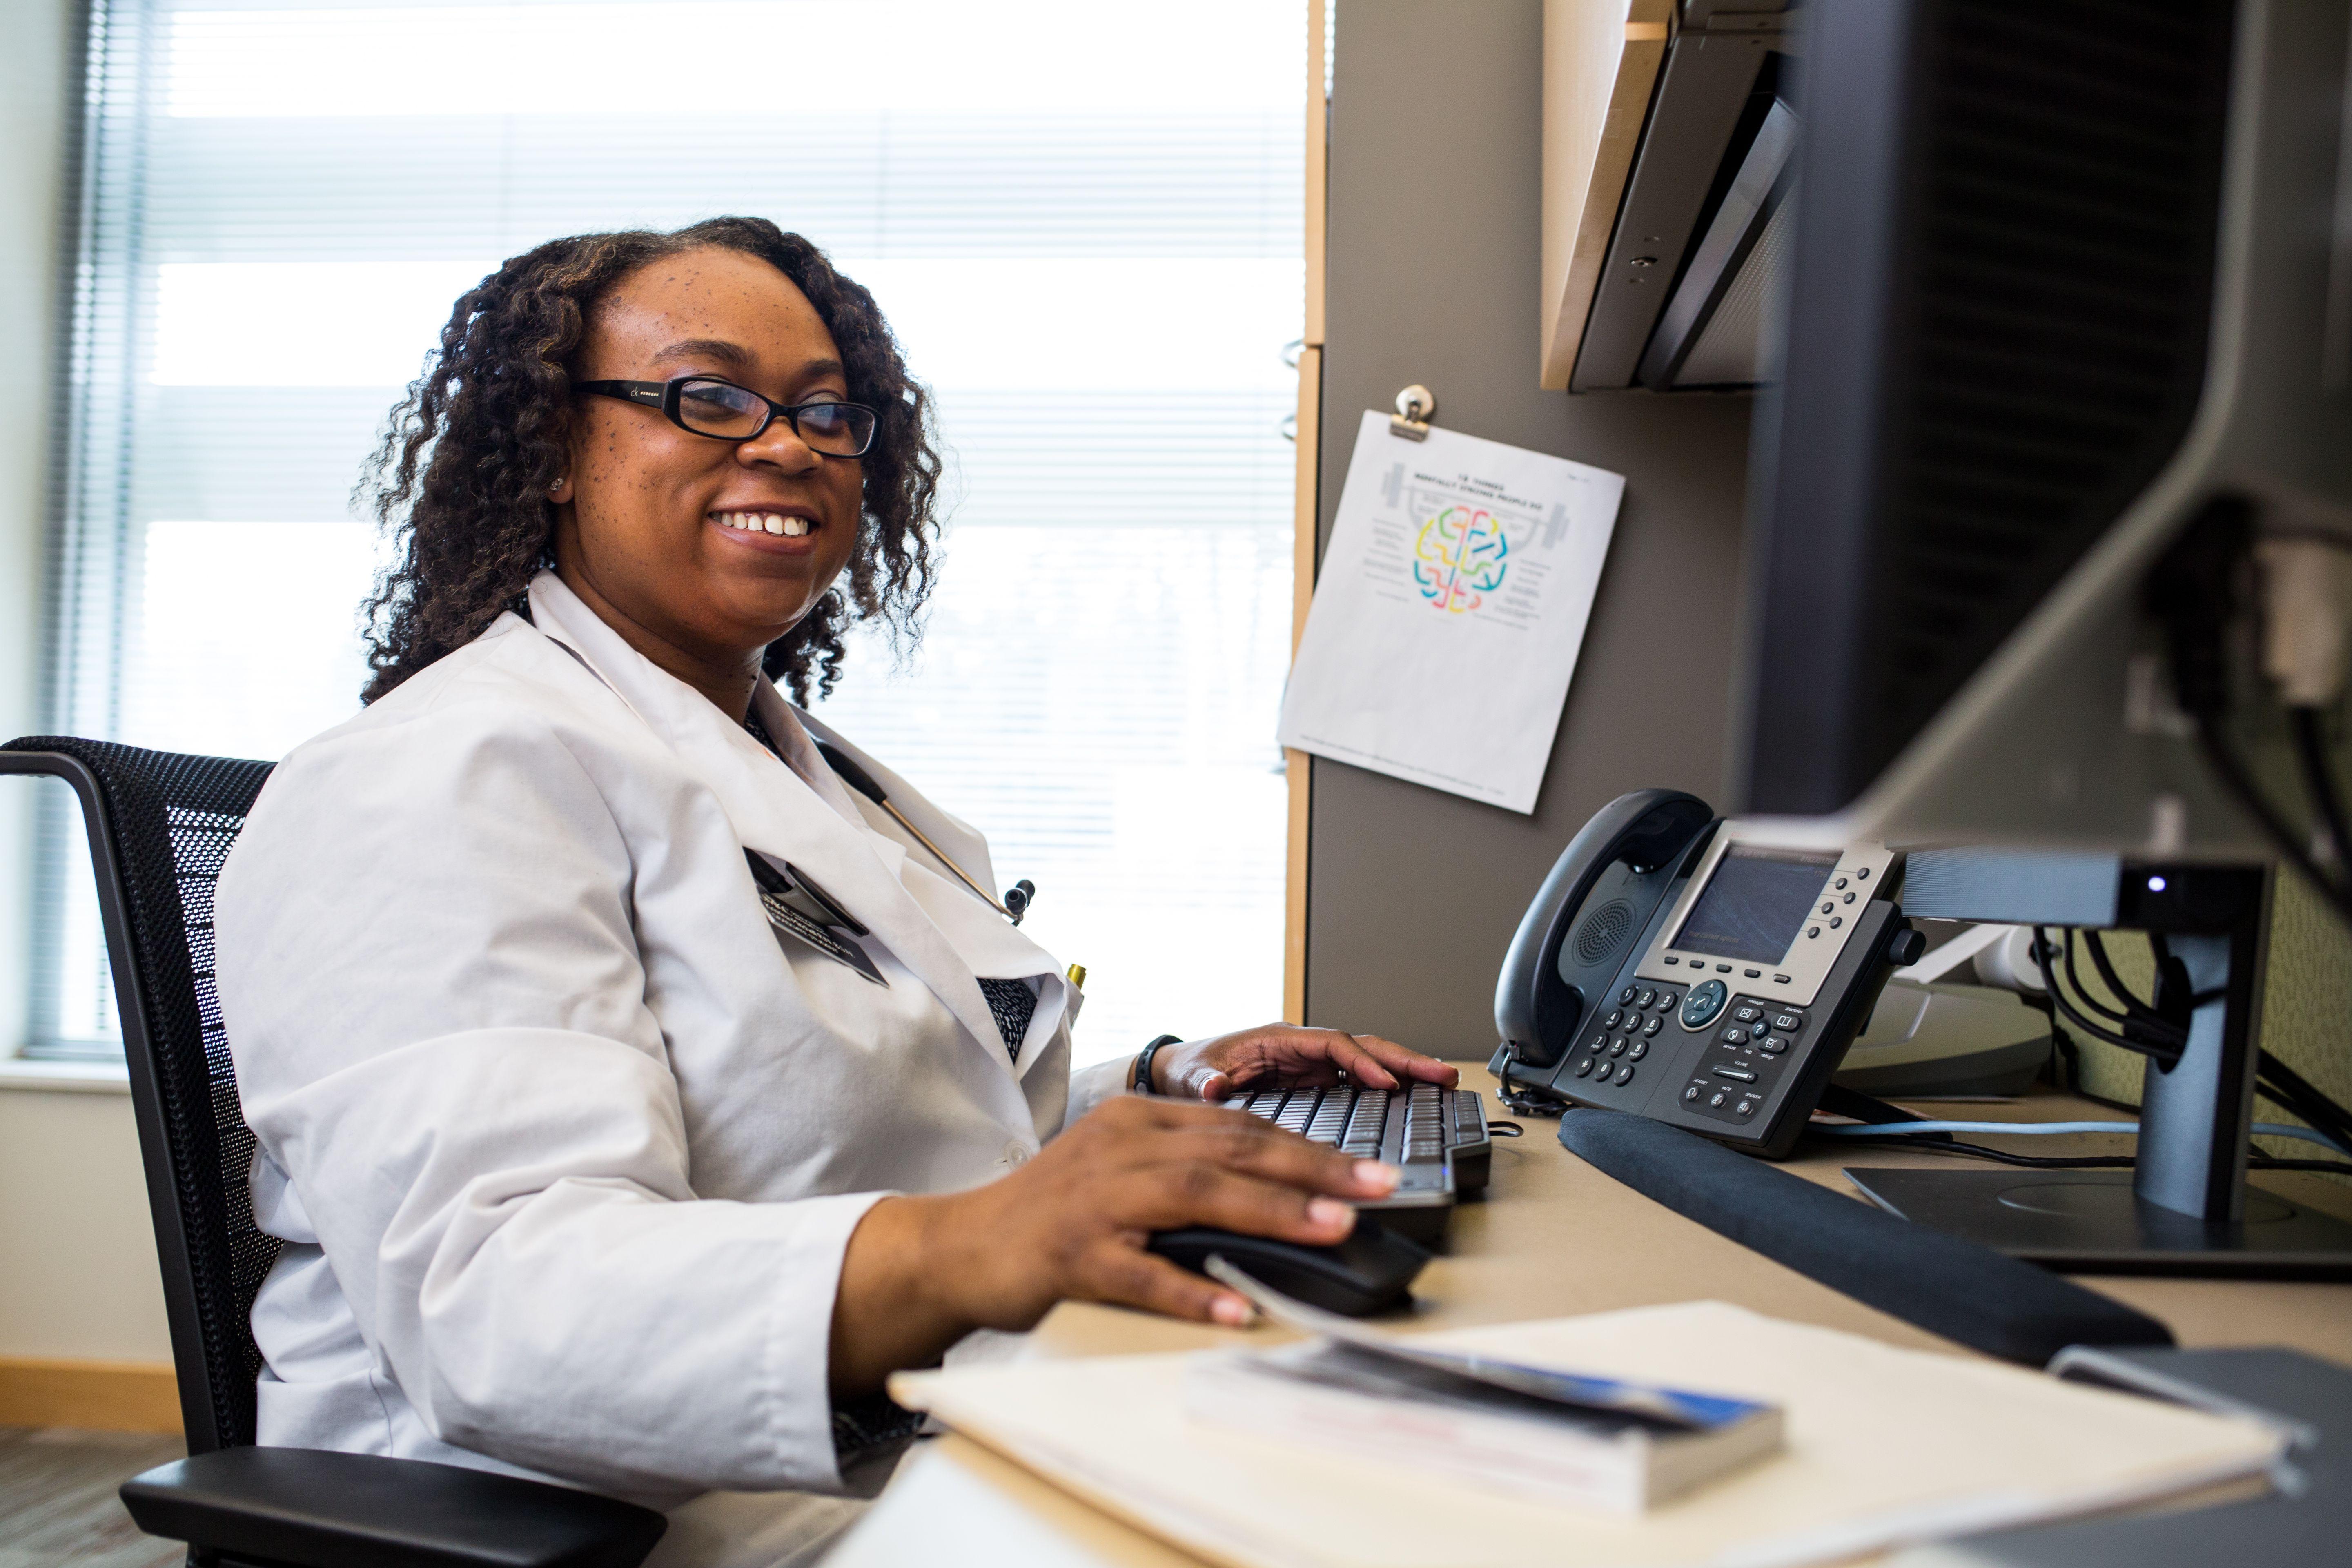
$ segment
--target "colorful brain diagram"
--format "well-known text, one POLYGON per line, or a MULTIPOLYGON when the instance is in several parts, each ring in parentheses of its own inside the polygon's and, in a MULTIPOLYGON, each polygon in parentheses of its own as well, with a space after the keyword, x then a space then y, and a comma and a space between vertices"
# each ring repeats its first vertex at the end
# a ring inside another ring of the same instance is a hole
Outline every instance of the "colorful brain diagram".
POLYGON ((1416 542, 1412 569, 1417 587, 1425 599, 1442 611, 1456 615, 1475 611, 1505 580, 1510 547, 1502 522, 1486 510, 1470 506, 1453 506, 1423 523, 1416 542))

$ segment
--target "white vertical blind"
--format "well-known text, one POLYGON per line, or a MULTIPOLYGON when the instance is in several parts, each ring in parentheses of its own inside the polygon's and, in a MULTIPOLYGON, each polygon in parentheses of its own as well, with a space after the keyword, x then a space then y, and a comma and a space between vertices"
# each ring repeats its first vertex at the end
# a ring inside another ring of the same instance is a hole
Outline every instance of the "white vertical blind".
MULTIPOLYGON (((169 750, 274 757, 352 711, 362 676, 356 616, 381 550, 347 500, 383 416, 421 363, 455 295, 506 257, 558 234, 752 213, 806 234, 875 292, 939 400, 956 495, 928 637, 910 665, 863 640, 824 716, 991 836, 1001 874, 1040 885, 1030 930, 1090 974, 1081 1058, 1118 1055, 1158 1031, 1196 1032, 1273 1017, 1279 1007, 1283 798, 1271 729, 1287 652, 1291 461, 1278 427, 1296 394, 1280 355, 1302 314, 1299 102, 1306 7, 1285 0, 1199 0, 1183 5, 990 0, 446 5, 93 0, 64 476, 52 556, 55 728, 169 750)), ((47 810, 33 1037, 67 1050, 115 1034, 79 837, 60 800, 47 810)))

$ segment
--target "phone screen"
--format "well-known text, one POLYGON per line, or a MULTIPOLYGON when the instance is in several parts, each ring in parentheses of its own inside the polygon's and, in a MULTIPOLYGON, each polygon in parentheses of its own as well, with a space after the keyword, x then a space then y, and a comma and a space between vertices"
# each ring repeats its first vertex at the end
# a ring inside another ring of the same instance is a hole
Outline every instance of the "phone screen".
POLYGON ((1722 858, 1672 945, 1685 951, 1755 963, 1777 963, 1785 955, 1839 859, 1837 853, 1811 854, 1734 845, 1722 858))

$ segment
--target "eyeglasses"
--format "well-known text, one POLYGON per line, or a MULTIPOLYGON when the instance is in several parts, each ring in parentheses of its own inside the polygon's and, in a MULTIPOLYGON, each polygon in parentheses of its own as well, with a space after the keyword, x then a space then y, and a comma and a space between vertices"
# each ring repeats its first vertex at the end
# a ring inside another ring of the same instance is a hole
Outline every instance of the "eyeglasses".
POLYGON ((581 384, 575 390, 658 408, 665 417, 688 432, 737 443, 753 440, 782 416, 808 447, 824 457, 853 458, 865 455, 875 438, 878 416, 874 408, 853 403, 827 400, 794 405, 780 404, 749 389, 715 377, 688 376, 665 382, 601 381, 581 384))

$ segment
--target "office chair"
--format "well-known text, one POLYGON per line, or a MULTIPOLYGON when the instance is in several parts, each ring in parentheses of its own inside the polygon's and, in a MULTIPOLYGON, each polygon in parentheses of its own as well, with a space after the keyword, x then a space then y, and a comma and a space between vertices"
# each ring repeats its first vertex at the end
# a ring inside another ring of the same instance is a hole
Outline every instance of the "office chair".
POLYGON ((272 764, 150 751, 73 738, 33 736, 0 745, 0 774, 47 774, 72 786, 81 805, 96 878, 158 1248, 189 1458, 141 1474, 121 1487, 122 1502, 142 1531, 190 1544, 190 1563, 207 1568, 637 1568, 667 1527, 661 1513, 596 1494, 457 1467, 376 1456, 256 1447, 256 1379, 261 1362, 248 1322, 253 1300, 280 1246, 255 1226, 246 1177, 255 1142, 245 1124, 213 980, 213 885, 272 764))

